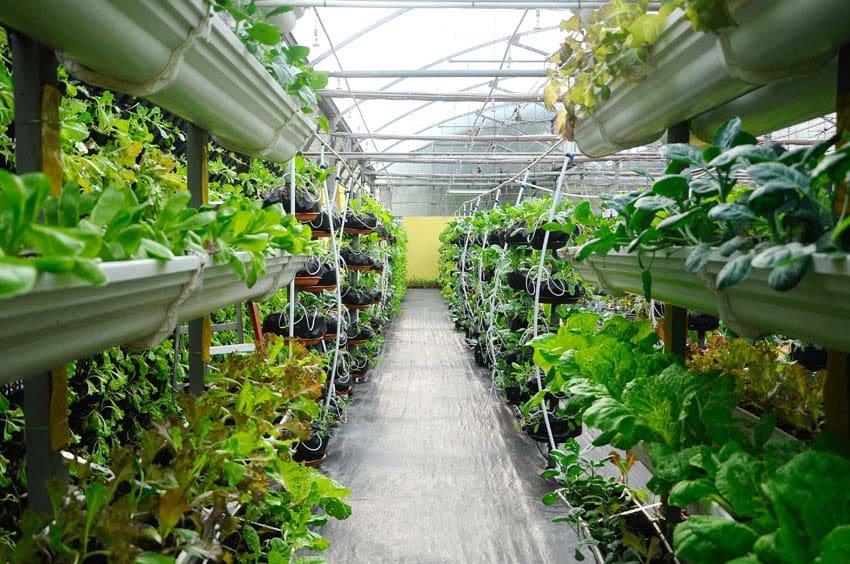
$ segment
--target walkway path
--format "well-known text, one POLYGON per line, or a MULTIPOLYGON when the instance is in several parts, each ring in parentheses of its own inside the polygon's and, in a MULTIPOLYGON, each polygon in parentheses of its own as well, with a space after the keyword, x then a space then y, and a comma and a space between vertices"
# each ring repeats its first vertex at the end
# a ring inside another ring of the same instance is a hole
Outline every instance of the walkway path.
POLYGON ((539 498, 552 487, 537 477, 545 464, 534 443, 517 431, 507 406, 489 392, 489 377, 474 365, 460 334, 453 330, 445 305, 436 290, 409 290, 403 312, 388 331, 382 364, 371 373, 371 381, 357 386, 355 404, 348 409, 348 422, 337 432, 329 447, 329 458, 321 468, 353 491, 353 515, 344 522, 331 521, 320 532, 332 542, 325 556, 330 564, 392 563, 433 564, 513 563, 524 564, 573 562, 575 538, 569 525, 552 523, 550 519, 564 513, 563 507, 545 507, 539 498))

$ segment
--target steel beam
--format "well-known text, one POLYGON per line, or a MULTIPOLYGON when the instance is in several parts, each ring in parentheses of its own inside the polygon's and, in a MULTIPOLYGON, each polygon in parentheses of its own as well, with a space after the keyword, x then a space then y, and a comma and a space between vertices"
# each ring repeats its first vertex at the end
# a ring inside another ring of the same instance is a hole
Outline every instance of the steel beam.
POLYGON ((354 70, 330 71, 325 73, 330 78, 346 78, 350 79, 363 78, 543 78, 547 77, 546 69, 469 69, 465 70, 455 69, 430 69, 426 70, 408 69, 375 69, 373 70, 354 70))
POLYGON ((608 2, 593 0, 574 1, 502 0, 442 0, 438 1, 426 0, 258 0, 257 5, 261 7, 274 7, 285 6, 309 8, 391 8, 462 9, 550 9, 559 10, 570 9, 599 8, 608 2))
POLYGON ((512 142, 555 142, 559 140, 560 136, 549 134, 507 135, 435 135, 375 133, 371 134, 363 133, 335 133, 334 136, 360 139, 415 141, 438 142, 484 142, 489 143, 512 142))
POLYGON ((452 92, 399 92, 354 90, 350 92, 346 90, 325 89, 318 92, 324 98, 354 98, 360 100, 423 101, 452 102, 485 102, 508 103, 543 103, 542 93, 513 94, 495 94, 452 92))

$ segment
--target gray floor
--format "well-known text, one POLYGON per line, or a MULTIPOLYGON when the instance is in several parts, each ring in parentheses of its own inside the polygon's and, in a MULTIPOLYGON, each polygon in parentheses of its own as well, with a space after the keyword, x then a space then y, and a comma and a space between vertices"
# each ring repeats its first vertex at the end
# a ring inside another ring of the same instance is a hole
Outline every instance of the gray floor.
POLYGON ((488 377, 473 364, 471 355, 450 323, 445 305, 436 290, 409 290, 402 313, 388 332, 381 365, 372 372, 371 381, 358 386, 356 403, 348 409, 348 421, 334 436, 323 470, 352 490, 353 515, 344 522, 331 521, 320 532, 333 543, 324 555, 330 563, 572 563, 576 539, 568 525, 551 522, 564 508, 543 506, 539 498, 552 487, 537 476, 545 464, 534 443, 517 431, 507 406, 490 394, 488 377))

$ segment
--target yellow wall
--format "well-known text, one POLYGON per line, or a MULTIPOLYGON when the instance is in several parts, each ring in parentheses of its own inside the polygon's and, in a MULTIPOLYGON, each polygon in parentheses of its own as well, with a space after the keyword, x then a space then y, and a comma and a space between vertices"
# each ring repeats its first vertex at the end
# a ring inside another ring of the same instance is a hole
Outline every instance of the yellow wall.
POLYGON ((408 259, 407 272, 408 280, 417 279, 437 279, 438 274, 439 236, 451 217, 425 216, 410 216, 402 218, 403 226, 409 236, 408 247, 408 259))

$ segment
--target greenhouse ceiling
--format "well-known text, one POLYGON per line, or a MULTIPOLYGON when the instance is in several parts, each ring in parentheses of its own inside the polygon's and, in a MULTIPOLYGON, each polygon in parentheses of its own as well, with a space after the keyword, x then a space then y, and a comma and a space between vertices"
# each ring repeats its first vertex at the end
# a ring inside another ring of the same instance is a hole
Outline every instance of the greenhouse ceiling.
MULTIPOLYGON (((359 164, 376 195, 399 215, 451 215, 482 193, 487 193, 489 206, 497 194, 503 202, 515 198, 524 180, 528 190, 551 190, 566 156, 580 152, 575 145, 552 135, 554 114, 543 107, 542 100, 548 58, 562 39, 559 23, 574 14, 587 15, 600 2, 475 1, 303 0, 285 2, 296 7, 298 22, 288 41, 311 47, 310 62, 330 76, 321 107, 330 119, 332 146, 352 169, 359 164)), ((600 160, 576 158, 566 178, 566 192, 596 197, 616 182, 623 189, 642 182, 635 169, 659 172, 665 167, 656 143, 600 160)), ((819 119, 773 137, 808 139, 818 137, 831 128, 830 121, 819 119)), ((304 153, 319 159, 322 144, 314 141, 304 153)), ((260 0, 259 5, 274 6, 283 3, 277 0, 260 0)))

